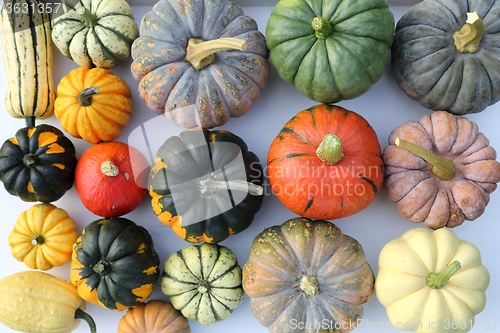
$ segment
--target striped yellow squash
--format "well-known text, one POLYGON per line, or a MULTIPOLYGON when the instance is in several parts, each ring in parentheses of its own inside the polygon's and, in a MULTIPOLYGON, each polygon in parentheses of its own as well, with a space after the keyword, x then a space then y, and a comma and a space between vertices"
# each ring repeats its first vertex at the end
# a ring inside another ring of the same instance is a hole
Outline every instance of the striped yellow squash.
POLYGON ((50 17, 42 3, 37 0, 6 0, 0 14, 2 42, 2 55, 4 68, 8 82, 8 86, 5 99, 5 109, 15 118, 29 117, 44 119, 52 115, 55 97, 52 68, 51 29, 50 17))

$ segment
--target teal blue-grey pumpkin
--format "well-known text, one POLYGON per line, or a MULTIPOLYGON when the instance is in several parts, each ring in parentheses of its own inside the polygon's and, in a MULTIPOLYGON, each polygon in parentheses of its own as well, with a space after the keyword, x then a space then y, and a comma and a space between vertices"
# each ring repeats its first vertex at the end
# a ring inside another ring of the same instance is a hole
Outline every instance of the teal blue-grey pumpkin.
POLYGON ((57 128, 47 124, 43 124, 36 126, 30 126, 22 128, 11 138, 5 141, 0 149, 0 179, 9 193, 27 202, 51 202, 59 199, 73 186, 75 169, 77 162, 75 147, 71 141, 57 128))
POLYGON ((162 292, 168 296, 173 307, 180 311, 186 319, 195 320, 205 325, 209 325, 227 318, 243 301, 244 293, 242 285, 242 270, 238 263, 236 255, 229 248, 215 244, 205 244, 199 245, 189 245, 168 257, 164 264, 164 271, 160 279, 162 292))
POLYGON ((257 156, 249 150, 245 142, 239 137, 227 131, 217 130, 188 129, 166 140, 158 151, 148 179, 148 187, 153 211, 161 222, 171 227, 178 236, 187 241, 194 243, 204 242, 217 243, 232 235, 245 230, 252 222, 256 213, 260 210, 263 200, 263 169, 257 156))
POLYGON ((354 98, 366 92, 380 79, 389 61, 394 32, 394 19, 386 0, 373 0, 367 1, 349 0, 326 1, 322 0, 280 0, 272 11, 266 27, 266 40, 270 53, 270 60, 281 78, 288 83, 294 84, 298 91, 310 99, 322 103, 331 103, 354 98))
POLYGON ((81 67, 88 68, 101 68, 110 69, 127 60, 130 56, 131 43, 137 38, 139 31, 130 6, 126 0, 94 0, 74 1, 66 1, 64 14, 55 16, 52 23, 52 38, 55 45, 63 54, 81 67))
POLYGON ((77 288, 78 293, 82 299, 105 308, 117 311, 124 310, 144 303, 153 291, 154 286, 160 275, 159 266, 159 257, 155 249, 152 238, 145 228, 126 218, 116 217, 117 218, 101 219, 92 222, 84 228, 81 235, 74 244, 70 269, 70 280, 77 288))
POLYGON ((498 53, 500 46, 500 31, 499 26, 500 2, 491 0, 468 1, 464 0, 449 1, 445 0, 425 0, 413 6, 397 23, 392 52, 392 64, 397 82, 403 91, 411 98, 417 101, 426 108, 434 110, 444 110, 457 115, 462 115, 480 112, 500 100, 500 60, 498 53))
POLYGON ((140 37, 132 44, 132 75, 139 81, 139 94, 149 108, 157 114, 165 114, 171 121, 184 128, 200 127, 208 129, 225 124, 231 117, 243 116, 258 99, 261 91, 267 83, 270 71, 268 52, 263 34, 259 31, 255 19, 245 15, 242 9, 235 2, 224 0, 160 0, 154 6, 152 10, 143 16, 140 27, 140 37))

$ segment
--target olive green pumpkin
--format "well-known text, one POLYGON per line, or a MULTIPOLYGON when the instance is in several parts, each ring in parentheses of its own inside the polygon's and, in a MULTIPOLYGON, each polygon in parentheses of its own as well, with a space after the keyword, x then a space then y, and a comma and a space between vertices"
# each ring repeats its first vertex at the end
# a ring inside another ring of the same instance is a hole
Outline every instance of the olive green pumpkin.
POLYGON ((263 34, 259 31, 255 20, 245 14, 235 2, 224 0, 160 0, 154 6, 152 10, 143 16, 140 27, 140 37, 132 44, 132 74, 139 82, 139 94, 149 108, 158 114, 165 114, 171 121, 184 128, 200 127, 211 128, 222 125, 228 121, 230 117, 239 117, 246 113, 259 98, 261 89, 267 84, 270 71, 268 52, 263 34))
POLYGON ((111 310, 120 311, 144 303, 150 295, 159 276, 159 257, 155 250, 153 241, 147 230, 127 218, 119 218, 99 219, 86 226, 73 246, 72 260, 70 270, 70 280, 78 289, 78 293, 84 300, 111 310))
POLYGON ((354 98, 366 92, 383 74, 390 57, 390 50, 394 33, 394 19, 386 0, 372 0, 368 1, 350 0, 327 1, 321 0, 280 0, 274 8, 266 25, 266 40, 270 53, 271 62, 283 80, 294 85, 300 93, 313 100, 323 103, 337 102, 341 100, 354 98))
POLYGON ((250 248, 250 254, 242 269, 244 291, 250 297, 252 312, 259 323, 268 328, 271 333, 326 332, 348 332, 357 326, 359 320, 363 315, 363 305, 372 297, 375 281, 374 274, 366 259, 363 248, 357 240, 342 233, 340 229, 332 223, 324 220, 312 220, 305 218, 292 218, 279 225, 269 227, 255 237, 250 248))
POLYGON ((470 1, 464 0, 449 1, 445 0, 424 0, 410 8, 397 24, 392 51, 392 65, 398 84, 407 95, 429 109, 436 110, 445 110, 457 115, 462 115, 480 112, 500 99, 500 76, 498 52, 500 45, 498 22, 500 11, 500 2, 487 0, 470 1), (479 15, 477 21, 472 13, 479 15))
POLYGON ((73 186, 75 169, 77 162, 75 147, 71 141, 57 128, 47 124, 43 124, 36 126, 29 126, 18 130, 15 136, 5 141, 0 149, 0 178, 8 192, 12 195, 20 197, 23 201, 32 202, 38 201, 47 203, 58 200, 73 186))
POLYGON ((161 289, 169 298, 174 308, 180 311, 188 319, 197 321, 205 325, 209 325, 227 318, 243 301, 244 293, 242 286, 241 268, 234 253, 226 247, 215 244, 205 244, 199 245, 189 245, 168 257, 164 265, 164 271, 161 278, 161 289))
POLYGON ((260 210, 263 200, 263 170, 258 158, 253 152, 249 151, 245 142, 239 137, 227 131, 221 130, 212 131, 199 129, 189 129, 167 139, 158 151, 148 179, 148 186, 152 207, 159 220, 172 228, 179 237, 193 243, 205 242, 216 243, 244 230, 252 223, 255 214, 260 210))

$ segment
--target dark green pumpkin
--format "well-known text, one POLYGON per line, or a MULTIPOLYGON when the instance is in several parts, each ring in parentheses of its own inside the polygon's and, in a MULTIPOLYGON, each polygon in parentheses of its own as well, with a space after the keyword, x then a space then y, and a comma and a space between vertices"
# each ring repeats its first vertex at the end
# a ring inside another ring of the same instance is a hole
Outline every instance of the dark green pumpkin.
POLYGON ((160 0, 154 6, 152 10, 143 16, 140 27, 140 36, 134 42, 131 49, 133 61, 131 69, 133 75, 139 82, 139 94, 149 108, 158 114, 164 114, 172 121, 183 128, 201 127, 206 129, 222 125, 228 121, 230 117, 239 117, 246 113, 259 98, 261 89, 267 84, 270 71, 268 52, 263 34, 259 31, 255 20, 245 14, 235 2, 223 0, 160 0))
POLYGON ((468 1, 464 0, 449 1, 445 0, 425 0, 412 7, 397 23, 392 52, 392 64, 398 84, 407 95, 429 109, 436 110, 445 110, 456 115, 462 115, 480 112, 500 99, 500 59, 497 53, 500 47, 499 28, 500 2, 489 0, 468 1), (481 19, 473 24, 466 23, 469 13, 476 12, 481 19), (470 33, 458 33, 463 28, 465 32, 471 28, 470 33), (471 34, 477 33, 476 38, 471 34))
POLYGON ((174 232, 181 238, 193 243, 205 242, 210 243, 218 243, 231 235, 243 231, 252 223, 255 213, 260 210, 263 200, 263 190, 261 186, 263 179, 263 171, 258 157, 248 150, 246 143, 239 137, 227 131, 219 130, 213 131, 197 129, 190 129, 167 139, 159 149, 148 180, 148 188, 153 210, 160 221, 172 227, 174 232))
POLYGON ((266 27, 266 40, 270 53, 270 60, 280 76, 283 80, 294 85, 300 93, 313 100, 323 103, 331 103, 354 98, 366 92, 383 74, 390 57, 390 50, 394 33, 394 19, 386 0, 373 0, 367 1, 349 0, 326 1, 322 0, 282 0, 277 3, 271 14, 266 27))
POLYGON ((20 197, 23 201, 32 202, 50 202, 58 200, 67 191, 72 187, 74 180, 74 174, 77 161, 74 144, 57 128, 46 124, 35 126, 29 126, 18 130, 14 137, 6 140, 0 149, 0 178, 9 194, 20 197))
POLYGON ((81 235, 74 244, 70 272, 70 281, 77 286, 80 297, 88 302, 99 305, 105 308, 118 311, 139 305, 146 301, 152 292, 155 284, 159 277, 159 256, 155 250, 153 241, 147 230, 128 219, 118 217, 114 218, 96 220, 85 227, 81 235))

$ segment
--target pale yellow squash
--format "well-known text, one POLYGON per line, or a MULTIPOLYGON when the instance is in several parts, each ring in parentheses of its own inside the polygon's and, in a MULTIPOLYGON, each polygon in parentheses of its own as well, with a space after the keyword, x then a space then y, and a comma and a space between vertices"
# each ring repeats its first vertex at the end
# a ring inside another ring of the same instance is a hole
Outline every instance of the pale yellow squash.
POLYGON ((375 284, 375 293, 381 304, 385 306, 389 318, 394 327, 419 333, 438 333, 469 332, 474 325, 474 317, 486 307, 486 290, 490 281, 490 276, 486 267, 482 264, 480 252, 476 246, 469 242, 461 239, 450 229, 444 228, 433 231, 423 228, 415 228, 407 231, 402 236, 391 241, 384 246, 379 255, 379 268, 375 284))

